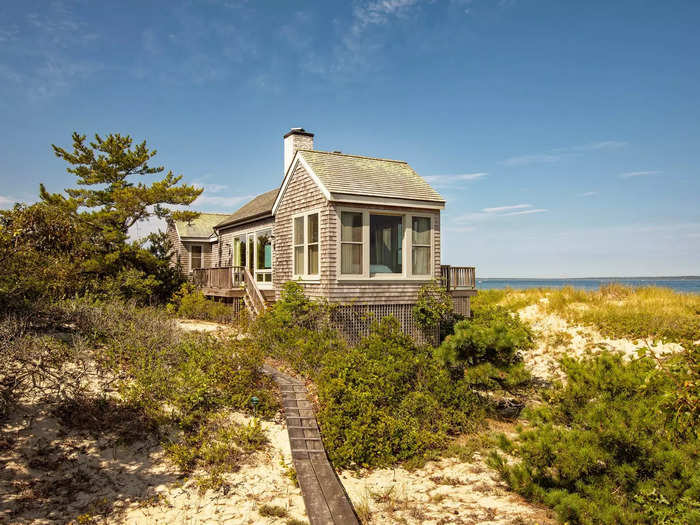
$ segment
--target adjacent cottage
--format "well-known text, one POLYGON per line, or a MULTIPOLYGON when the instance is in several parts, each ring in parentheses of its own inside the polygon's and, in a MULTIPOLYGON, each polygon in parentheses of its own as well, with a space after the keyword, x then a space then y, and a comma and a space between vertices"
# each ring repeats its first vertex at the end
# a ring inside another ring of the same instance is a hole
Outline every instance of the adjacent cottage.
POLYGON ((283 283, 292 280, 298 281, 310 297, 321 298, 341 304, 337 310, 337 323, 353 338, 363 335, 368 328, 367 312, 379 318, 393 313, 406 331, 418 335, 412 319, 412 308, 421 285, 436 279, 452 293, 457 313, 470 314, 469 298, 476 293, 474 268, 441 266, 440 212, 445 206, 445 200, 404 161, 393 160, 314 150, 313 134, 296 127, 284 136, 284 175, 280 187, 259 195, 229 216, 204 214, 189 223, 173 222, 168 229, 174 248, 173 260, 199 284, 206 295, 232 300, 238 310, 245 305, 256 314, 279 297, 283 283))

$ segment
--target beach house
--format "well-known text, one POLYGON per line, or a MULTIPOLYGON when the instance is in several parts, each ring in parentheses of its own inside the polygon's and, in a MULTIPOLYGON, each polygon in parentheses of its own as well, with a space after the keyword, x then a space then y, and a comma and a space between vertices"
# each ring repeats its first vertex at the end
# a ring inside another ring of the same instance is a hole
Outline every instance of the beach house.
POLYGON ((308 296, 338 303, 337 320, 347 333, 357 336, 367 332, 367 313, 377 317, 394 314, 408 333, 416 333, 411 311, 420 287, 434 279, 450 291, 458 314, 470 315, 470 297, 476 293, 474 267, 441 264, 441 212, 445 206, 444 198, 404 161, 314 150, 314 135, 301 128, 294 128, 284 135, 284 163, 280 186, 252 199, 230 215, 202 214, 190 223, 170 222, 168 232, 172 245, 172 264, 177 265, 200 286, 205 295, 233 303, 233 308, 259 313, 279 298, 283 284, 291 280, 299 282, 308 296))

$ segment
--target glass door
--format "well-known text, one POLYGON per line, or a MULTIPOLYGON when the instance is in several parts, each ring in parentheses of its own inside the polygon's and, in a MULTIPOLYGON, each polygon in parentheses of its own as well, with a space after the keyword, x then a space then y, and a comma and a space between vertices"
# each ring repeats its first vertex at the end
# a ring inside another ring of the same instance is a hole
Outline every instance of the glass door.
POLYGON ((256 247, 255 266, 255 279, 257 283, 272 283, 272 242, 271 235, 272 233, 270 229, 260 231, 255 234, 256 239, 255 243, 256 247))
POLYGON ((254 246, 255 242, 254 237, 255 237, 253 233, 249 233, 247 237, 247 244, 248 246, 246 252, 247 260, 246 264, 252 276, 254 274, 254 270, 255 266, 254 261, 255 251, 254 246))

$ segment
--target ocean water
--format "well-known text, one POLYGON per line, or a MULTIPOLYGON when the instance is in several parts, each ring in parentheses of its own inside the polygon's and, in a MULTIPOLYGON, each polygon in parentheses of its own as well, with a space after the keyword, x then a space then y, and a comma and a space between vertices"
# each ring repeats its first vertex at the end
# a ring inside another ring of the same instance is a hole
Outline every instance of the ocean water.
POLYGON ((602 285, 614 283, 635 287, 654 286, 667 287, 679 292, 694 293, 700 293, 700 277, 629 277, 607 278, 583 278, 561 279, 531 279, 511 278, 507 279, 493 278, 481 278, 477 277, 477 290, 512 288, 516 289, 533 288, 561 288, 565 286, 570 286, 587 290, 596 290, 602 285))

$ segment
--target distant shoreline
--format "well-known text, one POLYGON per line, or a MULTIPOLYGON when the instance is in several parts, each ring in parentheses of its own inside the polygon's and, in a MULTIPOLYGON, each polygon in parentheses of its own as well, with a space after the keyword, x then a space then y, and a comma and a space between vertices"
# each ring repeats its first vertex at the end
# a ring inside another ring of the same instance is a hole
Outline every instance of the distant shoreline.
POLYGON ((580 277, 479 277, 478 280, 503 280, 516 281, 523 280, 527 281, 544 280, 614 280, 618 279, 627 280, 700 280, 700 275, 696 276, 622 276, 580 277))
POLYGON ((591 277, 585 278, 581 277, 563 278, 525 278, 521 277, 515 278, 482 278, 477 275, 476 284, 477 290, 513 288, 517 289, 540 288, 561 288, 567 286, 588 290, 597 290, 602 286, 615 283, 633 287, 655 286, 669 288, 678 292, 687 293, 700 293, 700 276, 678 276, 640 277, 591 277))

